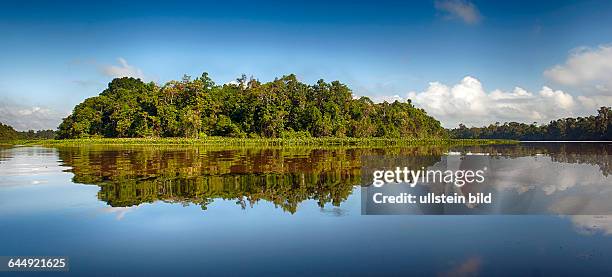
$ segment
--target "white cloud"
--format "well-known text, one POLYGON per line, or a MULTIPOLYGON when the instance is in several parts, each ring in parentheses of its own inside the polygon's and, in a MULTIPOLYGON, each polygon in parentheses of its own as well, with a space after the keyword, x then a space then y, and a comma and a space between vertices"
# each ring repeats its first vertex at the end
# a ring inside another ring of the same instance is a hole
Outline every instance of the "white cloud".
POLYGON ((584 96, 575 97, 561 90, 554 90, 546 86, 542 87, 538 93, 532 93, 518 86, 509 92, 498 90, 487 92, 480 81, 474 77, 466 76, 457 84, 450 86, 437 82, 431 82, 423 92, 410 92, 408 96, 414 104, 425 109, 431 115, 440 120, 447 127, 455 127, 460 123, 477 126, 484 126, 495 122, 514 121, 529 123, 533 122, 544 123, 554 119, 572 116, 577 116, 594 113, 597 107, 603 105, 612 105, 612 97, 597 98, 584 96))
POLYGON ((612 93, 612 46, 602 46, 595 48, 588 48, 584 47, 574 51, 567 59, 564 64, 554 66, 544 71, 544 75, 551 80, 560 84, 565 85, 579 87, 591 87, 594 91, 612 93))
POLYGON ((515 87, 513 91, 508 93, 504 92, 500 90, 495 90, 491 92, 490 97, 494 100, 502 100, 523 99, 528 99, 533 97, 533 94, 530 93, 523 89, 519 87, 515 87))
POLYGON ((540 96, 548 100, 560 108, 566 110, 571 109, 574 105, 574 101, 572 96, 562 91, 558 90, 555 91, 548 87, 544 86, 540 92, 540 96))
POLYGON ((435 1, 435 8, 440 11, 446 13, 447 18, 457 18, 463 21, 468 24, 476 24, 480 21, 482 17, 479 11, 476 6, 472 3, 467 1, 457 0, 444 0, 440 1, 435 1))
MULTIPOLYGON (((486 91, 480 81, 468 75, 457 84, 450 86, 437 82, 431 82, 426 90, 419 92, 411 92, 407 95, 413 102, 441 121, 447 127, 456 127, 460 122, 467 125, 482 126, 496 122, 515 121, 529 123, 533 122, 546 123, 550 120, 572 116, 584 116, 593 114, 600 106, 612 106, 612 45, 603 45, 596 48, 581 48, 572 52, 565 62, 545 70, 543 74, 558 85, 578 93, 573 95, 563 90, 556 90, 544 85, 538 92, 530 92, 520 87, 516 87, 510 92, 500 90, 486 91)), ((437 6, 448 8, 459 3, 441 5, 448 2, 436 2, 437 6)), ((466 6, 466 2, 459 2, 466 6)))
POLYGON ((612 95, 593 95, 589 96, 578 96, 577 98, 578 102, 588 110, 592 110, 593 111, 598 109, 602 106, 611 106, 612 104, 612 95))
POLYGON ((101 67, 101 71, 104 75, 115 78, 122 77, 132 77, 137 78, 144 79, 144 75, 142 70, 127 63, 127 61, 123 58, 118 58, 119 65, 109 65, 101 67))
POLYGON ((13 127, 18 131, 50 129, 54 130, 57 128, 63 117, 67 116, 67 114, 63 114, 48 108, 37 106, 27 106, 15 103, 5 99, 0 101, 0 122, 7 124, 13 127))
MULTIPOLYGON (((406 100, 402 97, 398 95, 389 96, 385 96, 383 95, 381 96, 374 96, 370 97, 372 101, 376 103, 380 103, 385 102, 392 103, 395 101, 405 102, 406 100)), ((355 99, 359 99, 361 97, 355 97, 355 99)))

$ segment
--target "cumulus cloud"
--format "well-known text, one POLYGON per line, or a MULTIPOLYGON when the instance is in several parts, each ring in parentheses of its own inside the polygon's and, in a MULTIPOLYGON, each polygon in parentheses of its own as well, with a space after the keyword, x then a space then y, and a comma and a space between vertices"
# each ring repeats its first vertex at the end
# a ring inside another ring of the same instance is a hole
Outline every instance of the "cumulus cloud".
POLYGON ((129 64, 124 58, 118 58, 119 65, 110 65, 102 66, 100 70, 104 75, 115 78, 122 77, 132 77, 137 78, 144 79, 144 75, 142 70, 129 64))
MULTIPOLYGON (((438 82, 431 82, 425 90, 420 92, 409 92, 408 97, 418 106, 422 107, 430 114, 442 121, 444 127, 455 127, 460 123, 476 126, 482 126, 496 122, 515 121, 527 123, 535 122, 546 123, 554 119, 575 116, 584 116, 593 114, 600 106, 612 106, 612 57, 612 45, 602 45, 595 48, 583 47, 572 52, 564 63, 556 65, 544 71, 544 76, 553 81, 555 86, 561 86, 563 90, 554 89, 549 86, 543 86, 538 92, 531 92, 517 86, 511 91, 494 90, 489 92, 484 89, 482 83, 477 78, 469 76, 462 79, 458 84, 448 85, 438 82), (573 96, 565 90, 576 92, 573 96)), ((441 1, 435 5, 442 6, 441 1)))
POLYGON ((602 106, 608 106, 612 105, 612 95, 592 95, 590 96, 578 96, 577 98, 578 102, 588 110, 592 111, 596 110, 602 106))
POLYGON ((446 17, 451 19, 455 18, 463 21, 468 24, 475 24, 479 23, 482 17, 479 11, 476 6, 472 3, 467 1, 457 0, 445 0, 441 1, 435 1, 435 8, 439 11, 445 13, 446 17))
POLYGON ((15 103, 5 99, 0 101, 0 122, 10 125, 19 131, 32 130, 56 129, 63 117, 68 116, 66 115, 48 108, 37 106, 27 106, 15 103))
POLYGON ((514 121, 529 123, 534 122, 545 123, 553 119, 589 114, 595 112, 596 106, 612 104, 612 98, 597 98, 586 96, 575 97, 568 93, 545 86, 540 89, 536 94, 516 86, 512 91, 495 90, 487 92, 480 81, 476 77, 466 76, 457 84, 451 86, 438 82, 431 82, 425 90, 420 92, 410 92, 408 96, 414 104, 425 109, 431 115, 440 120, 447 127, 455 127, 460 123, 476 126, 484 126, 495 122, 514 121))
POLYGON ((567 59, 564 64, 556 65, 544 71, 544 76, 559 84, 584 88, 589 87, 596 92, 612 94, 612 45, 605 45, 594 48, 583 47, 573 51, 567 59))

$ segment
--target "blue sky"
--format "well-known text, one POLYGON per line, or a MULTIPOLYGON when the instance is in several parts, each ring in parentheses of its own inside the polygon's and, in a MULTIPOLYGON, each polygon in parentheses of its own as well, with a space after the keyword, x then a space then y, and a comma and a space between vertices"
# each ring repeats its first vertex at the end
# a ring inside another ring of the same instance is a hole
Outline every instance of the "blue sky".
POLYGON ((409 98, 451 128, 460 122, 476 125, 508 120, 545 122, 555 117, 593 114, 595 105, 612 105, 612 83, 605 76, 612 72, 612 1, 483 1, 441 0, 437 1, 285 1, 281 3, 248 1, 182 2, 137 1, 122 2, 23 1, 0 4, 0 120, 21 129, 53 128, 73 107, 84 99, 98 94, 113 77, 129 75, 160 83, 179 78, 184 74, 196 76, 207 70, 218 84, 228 82, 244 73, 265 81, 294 72, 303 81, 311 83, 319 79, 339 80, 348 84, 356 95, 367 95, 378 101, 409 98))

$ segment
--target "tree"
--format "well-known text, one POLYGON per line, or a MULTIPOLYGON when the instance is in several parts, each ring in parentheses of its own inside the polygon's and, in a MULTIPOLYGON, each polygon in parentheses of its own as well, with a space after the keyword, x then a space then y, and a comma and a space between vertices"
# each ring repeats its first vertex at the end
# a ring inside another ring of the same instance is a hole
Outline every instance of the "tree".
POLYGON ((608 107, 601 107, 596 116, 581 117, 552 120, 547 124, 539 126, 536 123, 528 124, 513 122, 508 123, 491 125, 479 128, 473 127, 468 129, 465 125, 460 124, 458 128, 450 130, 451 137, 456 138, 506 139, 525 140, 612 140, 612 110, 608 107))
POLYGON ((374 103, 366 97, 354 100, 350 88, 338 81, 328 83, 320 79, 314 86, 300 82, 294 74, 286 75, 264 84, 251 77, 244 75, 232 83, 217 85, 205 72, 201 77, 193 79, 186 74, 180 81, 170 81, 162 86, 127 77, 114 79, 100 95, 87 99, 75 107, 71 115, 64 119, 58 130, 58 138, 105 137, 179 137, 226 136, 279 137, 306 136, 323 137, 330 136, 371 137, 375 136, 415 138, 434 137, 443 137, 447 135, 439 122, 420 109, 414 107, 410 102, 374 103))
POLYGON ((20 138, 18 132, 14 130, 11 126, 0 123, 0 141, 12 140, 20 138))

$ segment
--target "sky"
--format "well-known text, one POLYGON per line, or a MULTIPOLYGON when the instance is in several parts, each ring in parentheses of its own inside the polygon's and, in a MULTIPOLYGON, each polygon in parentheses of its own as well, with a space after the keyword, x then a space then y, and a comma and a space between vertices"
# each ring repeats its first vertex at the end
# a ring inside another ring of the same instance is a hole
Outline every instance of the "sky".
POLYGON ((555 118, 591 115, 601 106, 612 106, 612 1, 488 1, 446 0, 420 1, 310 1, 166 1, 98 1, 22 1, 0 2, 0 122, 10 124, 19 130, 36 129, 54 129, 76 104, 99 94, 114 77, 131 76, 161 84, 181 78, 184 74, 195 76, 207 71, 218 84, 228 83, 243 74, 267 81, 294 72, 302 82, 313 83, 319 79, 338 80, 348 85, 356 96, 367 96, 378 102, 408 99, 442 122, 444 127, 455 127, 460 123, 477 126, 509 121, 545 123, 555 118))

